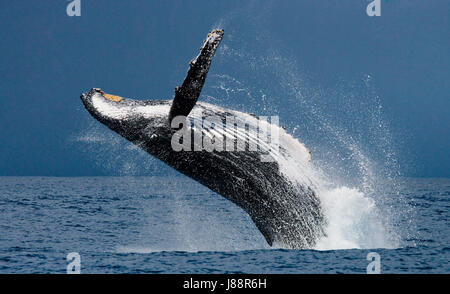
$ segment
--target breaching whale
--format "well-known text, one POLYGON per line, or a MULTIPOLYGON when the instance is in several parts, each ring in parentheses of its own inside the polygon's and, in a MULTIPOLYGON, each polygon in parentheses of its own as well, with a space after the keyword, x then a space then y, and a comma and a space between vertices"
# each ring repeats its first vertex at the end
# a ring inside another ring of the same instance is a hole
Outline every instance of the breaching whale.
MULTIPOLYGON (((270 142, 263 143, 265 147, 254 150, 218 150, 208 151, 203 149, 173 150, 172 139, 181 126, 172 127, 171 123, 178 117, 186 117, 191 121, 201 121, 206 116, 215 116, 224 120, 231 115, 238 121, 245 121, 245 124, 234 123, 232 128, 216 128, 202 129, 186 123, 194 138, 198 135, 219 139, 226 137, 246 138, 247 146, 250 141, 258 139, 257 126, 261 122, 253 115, 197 101, 205 81, 214 54, 224 34, 223 30, 214 30, 208 34, 197 57, 191 61, 186 77, 181 86, 175 88, 174 100, 132 100, 109 94, 98 88, 94 88, 80 96, 85 107, 94 118, 160 160, 236 204, 247 212, 270 246, 274 244, 287 248, 312 248, 324 233, 323 227, 325 223, 319 199, 314 190, 314 184, 307 180, 299 180, 291 173, 298 173, 309 164, 309 151, 299 142, 277 126, 270 125, 269 128, 276 129, 279 137, 277 148, 273 147, 270 142), (268 154, 273 160, 260 160, 268 154)), ((197 144, 192 139, 192 145, 197 144)))

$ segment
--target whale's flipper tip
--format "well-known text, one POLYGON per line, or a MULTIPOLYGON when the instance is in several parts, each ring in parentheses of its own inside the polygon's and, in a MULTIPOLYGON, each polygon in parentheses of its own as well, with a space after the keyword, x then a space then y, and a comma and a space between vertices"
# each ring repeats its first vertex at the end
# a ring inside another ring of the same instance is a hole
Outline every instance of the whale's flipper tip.
POLYGON ((189 63, 190 65, 187 75, 181 86, 175 88, 175 95, 169 114, 169 118, 170 120, 176 116, 182 115, 186 117, 195 105, 203 87, 211 62, 216 50, 222 39, 224 34, 224 29, 214 29, 208 34, 206 39, 203 44, 197 57, 189 63))
POLYGON ((215 35, 218 36, 222 37, 224 34, 224 30, 222 29, 216 29, 212 30, 210 33, 209 32, 207 37, 210 38, 210 37, 215 35))

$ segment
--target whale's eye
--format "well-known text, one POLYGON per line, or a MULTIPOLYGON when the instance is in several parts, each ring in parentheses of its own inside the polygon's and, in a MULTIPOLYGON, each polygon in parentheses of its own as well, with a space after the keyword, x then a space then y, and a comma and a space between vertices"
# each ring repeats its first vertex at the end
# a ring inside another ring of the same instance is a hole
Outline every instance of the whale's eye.
POLYGON ((109 94, 103 93, 103 96, 107 99, 114 102, 120 102, 123 98, 121 97, 109 94))

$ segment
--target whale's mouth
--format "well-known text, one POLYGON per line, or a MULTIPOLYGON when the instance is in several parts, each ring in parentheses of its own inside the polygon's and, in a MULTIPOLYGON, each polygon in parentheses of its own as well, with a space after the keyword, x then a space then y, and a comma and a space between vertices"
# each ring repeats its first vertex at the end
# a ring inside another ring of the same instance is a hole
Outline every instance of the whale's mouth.
POLYGON ((99 88, 92 88, 91 90, 81 95, 81 99, 86 108, 91 114, 95 118, 101 121, 108 119, 114 119, 121 118, 125 115, 123 107, 125 103, 126 99, 116 95, 106 93, 99 88))
POLYGON ((94 97, 100 98, 101 99, 108 103, 113 102, 120 102, 124 100, 124 98, 117 95, 105 93, 102 89, 98 88, 92 88, 91 90, 87 92, 82 94, 81 97, 80 97, 85 104, 87 103, 91 104, 94 97))
POLYGON ((138 100, 121 97, 113 94, 109 94, 98 88, 92 88, 92 89, 84 93, 80 97, 85 107, 94 118, 107 125, 123 123, 127 121, 141 122, 141 124, 147 124, 154 120, 154 119, 167 118, 171 103, 165 100, 138 100))
POLYGON ((100 89, 98 88, 94 88, 94 90, 101 94, 104 98, 110 101, 115 102, 119 102, 123 100, 123 98, 119 96, 111 94, 106 93, 100 89))

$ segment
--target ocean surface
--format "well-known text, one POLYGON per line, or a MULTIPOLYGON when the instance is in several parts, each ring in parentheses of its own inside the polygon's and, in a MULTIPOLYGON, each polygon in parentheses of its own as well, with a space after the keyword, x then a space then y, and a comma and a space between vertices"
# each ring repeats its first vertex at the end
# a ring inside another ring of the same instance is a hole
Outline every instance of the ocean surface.
POLYGON ((392 198, 400 193, 407 202, 390 202, 390 213, 400 213, 390 231, 363 224, 364 214, 374 203, 363 200, 351 189, 339 189, 335 196, 332 208, 328 202, 329 223, 327 240, 321 240, 316 248, 309 250, 289 250, 278 247, 270 248, 245 212, 235 205, 191 180, 181 177, 79 177, 71 178, 49 177, 0 177, 0 273, 66 273, 67 255, 72 252, 80 253, 82 273, 365 273, 369 262, 366 258, 369 251, 380 254, 381 273, 450 273, 450 179, 403 179, 400 191, 392 191, 392 198), (393 230, 399 239, 393 243, 384 234, 393 230), (405 215, 404 210, 412 211, 405 215))

